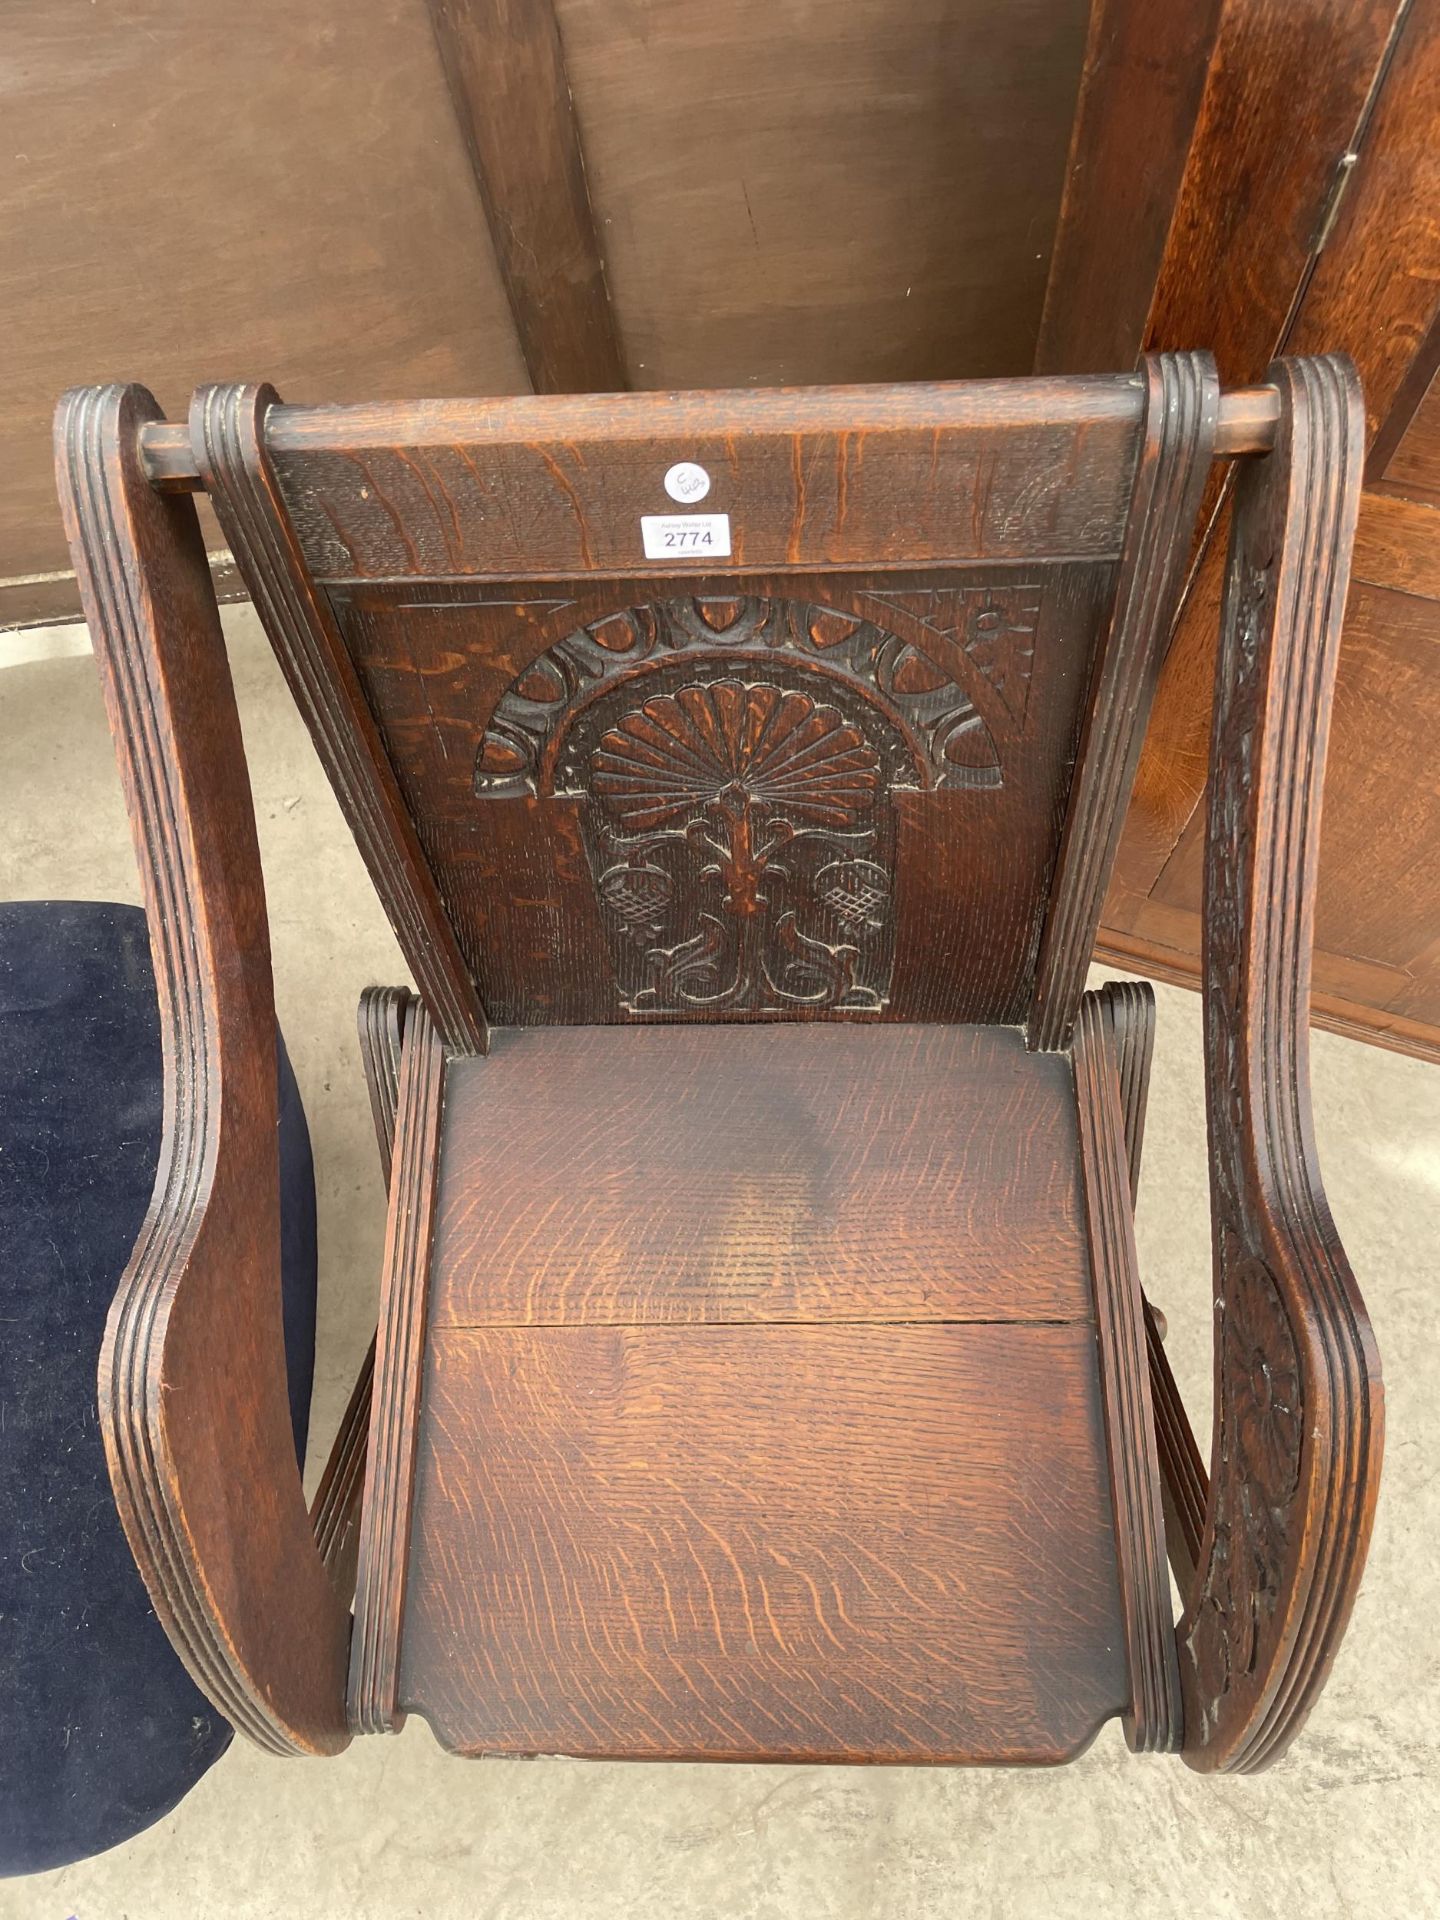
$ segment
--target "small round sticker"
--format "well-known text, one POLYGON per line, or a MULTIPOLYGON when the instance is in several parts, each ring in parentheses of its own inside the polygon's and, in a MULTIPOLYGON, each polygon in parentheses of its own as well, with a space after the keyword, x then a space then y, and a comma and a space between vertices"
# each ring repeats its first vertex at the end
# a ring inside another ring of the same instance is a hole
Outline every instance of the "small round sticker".
POLYGON ((664 476, 665 491, 674 500, 683 504, 692 504, 701 500, 709 493, 711 483, 709 473, 701 466, 692 462, 679 462, 672 466, 664 476))

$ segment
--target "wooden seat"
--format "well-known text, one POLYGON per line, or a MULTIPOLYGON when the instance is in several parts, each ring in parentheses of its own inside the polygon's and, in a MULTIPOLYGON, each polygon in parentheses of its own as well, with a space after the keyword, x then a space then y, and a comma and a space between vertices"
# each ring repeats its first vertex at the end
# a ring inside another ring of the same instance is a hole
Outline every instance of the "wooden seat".
POLYGON ((1051 382, 297 409, 262 388, 202 388, 181 428, 134 387, 67 396, 57 428, 62 499, 104 674, 144 872, 167 1041, 167 1134, 154 1205, 110 1317, 100 1397, 117 1500, 158 1612, 202 1688, 255 1741, 277 1752, 327 1752, 421 1712, 456 1752, 798 1761, 1059 1762, 1117 1715, 1133 1748, 1179 1750, 1201 1770, 1256 1770, 1285 1750, 1329 1672, 1361 1573, 1379 1473, 1382 1400, 1370 1327, 1326 1207, 1309 1126, 1305 1017, 1325 728, 1358 494, 1362 407, 1346 362, 1278 362, 1264 388, 1222 397, 1207 355, 1153 356, 1136 375, 1051 382), (190 492, 207 491, 395 927, 416 987, 367 993, 360 1036, 390 1200, 377 1339, 310 1511, 287 1446, 275 1204, 273 1014, 262 892, 240 736, 190 492), (1206 1061, 1216 1268, 1216 1437, 1207 1474, 1140 1283, 1133 1233, 1154 1001, 1138 984, 1085 992, 1086 971, 1151 695, 1215 459, 1241 462, 1217 688, 1207 866, 1206 1061))
POLYGON ((369 1548, 408 1561, 398 1694, 456 1749, 663 1756, 1062 1760, 1129 1700, 1073 1079, 1063 1056, 1032 1054, 1010 1029, 806 1027, 535 1029, 497 1033, 490 1057, 447 1067, 428 1285, 428 1309, 412 1520, 369 1548))

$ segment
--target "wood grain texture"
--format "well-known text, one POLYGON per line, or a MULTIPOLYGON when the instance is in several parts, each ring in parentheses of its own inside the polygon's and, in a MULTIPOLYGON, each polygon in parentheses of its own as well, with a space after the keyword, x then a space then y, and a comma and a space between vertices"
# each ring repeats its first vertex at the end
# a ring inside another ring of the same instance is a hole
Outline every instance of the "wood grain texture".
POLYGON ((265 418, 277 397, 265 386, 199 388, 191 405, 191 432, 196 458, 233 552, 418 985, 447 1041, 457 1049, 483 1051, 487 1041, 486 1022, 364 698, 327 605, 308 579, 265 446, 265 418))
POLYGON ((374 1372, 375 1379, 359 1547, 348 1703, 350 1723, 356 1732, 397 1731, 403 1720, 397 1709, 397 1673, 410 1555, 410 1516, 416 1462, 427 1301, 446 1070, 444 1042, 421 1003, 406 1018, 374 1372))
MULTIPOLYGON (((1342 156, 1354 150, 1371 112, 1405 10, 1397 0, 1376 0, 1359 8, 1338 0, 1300 10, 1272 0, 1229 0, 1223 7, 1199 118, 1145 322, 1145 342, 1154 349, 1203 339, 1213 348, 1223 380, 1252 379, 1276 353, 1291 350, 1287 338, 1315 263, 1342 156)), ((1145 894, 1204 791, 1209 733, 1209 702, 1224 564, 1223 527, 1213 528, 1201 573, 1193 586, 1159 687, 1117 875, 1130 894, 1145 894)), ((1364 327, 1343 338, 1332 334, 1312 342, 1319 350, 1343 345, 1362 360, 1376 333, 1368 318, 1364 327)), ((1374 280, 1351 256, 1346 275, 1358 286, 1374 280)), ((1329 253, 1336 263, 1338 235, 1331 233, 1329 253)), ((1352 172, 1346 201, 1359 190, 1352 172)))
POLYGON ((1056 1761, 1079 1751, 1126 1697, 1092 1333, 1083 1326, 716 1326, 439 1329, 432 1337, 401 1696, 454 1751, 777 1760, 1056 1761))
MULTIPOLYGON (((284 0, 222 0, 200 12, 158 0, 10 0, 0 13, 0 67, 6 74, 7 167, 0 181, 0 253, 8 261, 0 320, 0 576, 31 575, 69 567, 55 506, 48 434, 55 397, 67 386, 143 371, 164 406, 182 416, 194 384, 233 369, 266 368, 285 392, 343 399, 524 391, 526 373, 423 6, 411 0, 316 0, 299 13, 284 0)), ((74 579, 55 613, 78 617, 74 579)), ((202 511, 207 546, 223 545, 202 511)))
POLYGON ((1197 121, 1145 327, 1144 344, 1151 351, 1184 341, 1205 340, 1226 383, 1253 379, 1285 340, 1299 290, 1320 248, 1340 160, 1360 140, 1405 10, 1404 0, 1322 0, 1298 9, 1283 0, 1223 0, 1197 121))
POLYGON ((1364 1308, 1324 1198, 1310 1115, 1306 1013, 1328 712, 1361 479, 1365 423, 1353 366, 1332 359, 1277 363, 1272 372, 1285 404, 1278 450, 1240 480, 1216 696, 1205 932, 1206 1053, 1216 1279, 1216 1425, 1200 1572, 1180 1629, 1188 1761, 1202 1770, 1255 1771, 1275 1761, 1300 1727, 1332 1663, 1363 1568, 1378 1486, 1383 1412, 1378 1360, 1364 1308))
POLYGON ((1178 1586, 1183 1595, 1194 1591, 1209 1494, 1209 1476, 1164 1345, 1164 1339, 1155 1311, 1146 1303, 1145 1336, 1161 1483, 1166 1550, 1178 1586))
POLYGON ((1440 373, 1435 372, 1435 363, 1440 360, 1440 319, 1436 320, 1413 363, 1405 385, 1416 384, 1415 407, 1406 405, 1411 396, 1403 388, 1371 448, 1366 474, 1386 492, 1440 508, 1440 373), (1396 434, 1393 444, 1387 444, 1392 431, 1396 434))
MULTIPOLYGON (((1372 1026, 1384 1027, 1392 1014, 1431 1012, 1430 1029, 1436 1028, 1434 943, 1436 924, 1431 852, 1440 797, 1440 772, 1431 749, 1440 713, 1440 678, 1434 670, 1440 603, 1418 593, 1401 593, 1356 577, 1351 586, 1333 704, 1333 755, 1344 754, 1344 775, 1329 786, 1321 872, 1315 901, 1316 987, 1370 1006, 1372 1026), (1384 873, 1385 886, 1377 890, 1376 867, 1384 873)), ((1184 914, 1203 889, 1205 843, 1203 815, 1194 816, 1151 895, 1150 912, 1184 914)))
MULTIPOLYGON (((1176 207, 1169 289, 1150 318, 1152 346, 1212 341, 1226 378, 1253 378, 1269 356, 1346 349, 1359 364, 1372 443, 1366 469, 1379 492, 1364 510, 1367 583, 1423 592, 1430 546, 1424 525, 1381 517, 1398 442, 1421 416, 1440 346, 1440 6, 1429 0, 1406 6, 1277 8, 1267 0, 1229 0, 1190 164, 1196 192, 1209 192, 1211 209, 1176 207)), ((1440 793, 1430 776, 1433 633, 1421 644, 1415 618, 1357 593, 1340 670, 1317 932, 1315 1019, 1336 1029, 1432 1056, 1440 1045, 1440 967, 1413 938, 1426 888, 1416 885, 1415 832, 1433 844, 1440 793), (1392 839, 1387 815, 1398 801, 1404 832, 1392 839)), ((1198 979, 1204 812, 1215 645, 1225 568, 1223 520, 1212 527, 1159 685, 1100 936, 1109 956, 1167 978, 1198 979)))
POLYGON ((363 1496, 373 1393, 375 1342, 372 1338, 355 1380, 310 1509, 316 1545, 339 1594, 353 1597, 358 1550, 360 1510, 363 1496))
POLYGON ((334 594, 337 617, 467 959, 499 1025, 719 1017, 983 1021, 1022 1018, 1063 815, 1081 699, 1109 594, 1108 566, 1043 565, 904 573, 665 578, 645 587, 601 579, 488 586, 464 582, 356 587, 334 594), (778 710, 764 747, 682 743, 717 700, 771 702, 769 687, 843 753, 798 761, 778 710), (685 807, 635 817, 612 751, 685 798, 685 807), (669 729, 663 751, 638 739, 658 715, 669 729))
POLYGON ((415 1005, 415 997, 407 988, 373 986, 363 990, 357 1011, 357 1027, 363 1067, 371 1106, 383 1176, 388 1191, 391 1177, 399 1097, 400 1071, 406 1025, 415 1005))
POLYGON ((610 1028, 504 1031, 486 1063, 452 1063, 448 1076, 446 1149, 436 1221, 430 1317, 434 1327, 717 1321, 1079 1319, 1091 1312, 1070 1074, 1065 1060, 1028 1054, 1014 1029, 786 1026, 775 1028, 610 1028))
POLYGON ((552 0, 426 0, 436 43, 485 212, 518 337, 534 389, 540 393, 616 391, 628 384, 587 185, 581 143, 552 0))
POLYGON ((1163 9, 1129 0, 1097 0, 1091 9, 1089 32, 1034 364, 1038 373, 1085 372, 1134 363, 1142 354, 1153 291, 1161 273, 1174 205, 1183 182, 1224 0, 1174 0, 1163 9))
POLYGON ((1406 424, 1433 377, 1440 354, 1440 37, 1440 4, 1435 0, 1412 0, 1397 23, 1389 63, 1376 90, 1358 145, 1359 157, 1325 245, 1307 282, 1281 349, 1289 357, 1343 350, 1351 352, 1362 372, 1367 446, 1381 445, 1406 424))
POLYGON ((1105 0, 1092 25, 1092 52, 1117 47, 1122 62, 1132 47, 1160 59, 1159 100, 1141 100, 1152 80, 1128 88, 1102 64, 1083 92, 1071 162, 1091 163, 1069 179, 1047 297, 1039 372, 1081 372, 1122 361, 1127 354, 1204 341, 1214 352, 1223 381, 1250 380, 1281 346, 1300 290, 1320 248, 1340 157, 1356 147, 1406 8, 1402 0, 1322 0, 1298 9, 1283 0, 1222 0, 1213 9, 1191 0, 1158 25, 1146 0, 1105 0), (1198 110, 1188 110, 1195 67, 1183 68, 1183 53, 1208 43, 1198 110), (1174 147, 1183 138, 1188 143, 1176 183, 1174 147), (1153 238, 1163 221, 1165 235, 1157 256, 1153 238))
POLYGON ((1144 981, 1108 982, 1097 994, 1097 1003, 1108 1024, 1118 1078, 1132 1208, 1138 1197, 1145 1123, 1154 1046, 1156 1009, 1153 988, 1144 981))
MULTIPOLYGON (((1215 443, 1217 457, 1269 451, 1274 443, 1279 407, 1273 388, 1258 384, 1221 393, 1215 443)), ((140 433, 141 463, 152 483, 162 491, 194 492, 202 486, 187 428, 161 420, 146 424, 140 433)), ((305 437, 285 424, 293 416, 317 410, 277 408, 269 422, 269 444, 294 442, 295 451, 304 451, 305 437)), ((693 404, 707 396, 700 393, 672 396, 693 404)), ((796 393, 765 395, 771 404, 780 398, 795 400, 796 393)))
MULTIPOLYGON (((1419 504, 1411 498, 1367 490, 1362 496, 1353 563, 1354 580, 1397 593, 1412 594, 1432 602, 1440 602, 1440 487, 1436 487, 1435 504, 1419 504)), ((1435 468, 1440 480, 1440 457, 1435 468)))
POLYGON ((1135 1247, 1124 1110, 1111 1006, 1095 994, 1081 1001, 1074 1050, 1080 1152, 1096 1308, 1096 1322, 1130 1690, 1124 1723, 1127 1741, 1133 1751, 1173 1751, 1182 1744, 1183 1716, 1167 1570, 1161 1484, 1154 1444, 1155 1422, 1150 1390, 1144 1312, 1135 1247))
MULTIPOLYGON (((311 1508, 317 1545, 340 1591, 353 1594, 359 1541, 359 1517, 364 1485, 373 1394, 376 1341, 373 1336, 356 1378, 311 1508)), ((399 1072, 405 1020, 415 1000, 407 988, 368 987, 361 995, 357 1020, 363 1065, 371 1103, 384 1182, 389 1191, 399 1093, 399 1072)))
POLYGON ((1086 0, 1012 0, 1001 10, 980 0, 875 0, 841 8, 822 0, 727 0, 723 8, 637 7, 629 0, 555 0, 589 179, 633 382, 652 389, 1004 376, 1029 368, 1085 36, 1086 0))
POLYGON ((511 579, 664 572, 642 554, 639 516, 675 512, 662 480, 672 463, 698 461, 712 478, 703 511, 730 514, 732 553, 711 563, 716 572, 1017 559, 1113 557, 1121 543, 1144 403, 1143 383, 1129 375, 1076 381, 1004 381, 887 387, 531 398, 492 402, 436 402, 401 408, 275 409, 267 422, 266 441, 312 577, 321 582, 490 576, 511 579))
POLYGON ((1367 458, 1366 483, 1440 505, 1440 316, 1436 317, 1399 385, 1387 415, 1371 443, 1367 458))
MULTIPOLYGON (((528 401, 519 406, 288 413, 275 435, 337 464, 308 507, 365 510, 358 549, 382 571, 311 582, 266 451, 264 390, 199 396, 193 437, 208 480, 258 517, 247 551, 328 723, 364 802, 405 821, 450 949, 516 1021, 488 1060, 454 1049, 427 1012, 408 1018, 397 1118, 388 1085, 401 999, 372 995, 362 1013, 382 1156, 395 1126, 384 1300, 375 1357, 348 1711, 355 1729, 393 1728, 413 1705, 458 1749, 796 1759, 1059 1760, 1117 1710, 1140 1748, 1179 1738, 1159 1507, 1164 1456, 1179 1566, 1191 1564, 1198 1474, 1139 1289, 1131 1231, 1151 1016, 1141 990, 1089 1000, 1073 1059, 1055 1010, 1075 988, 1128 774, 1136 716, 1221 413, 1209 364, 1191 356, 1147 366, 1141 378, 895 394, 528 401), (801 505, 774 570, 652 573, 643 589, 598 562, 630 510, 609 453, 696 451, 679 433, 697 420, 801 505), (913 472, 970 476, 955 564, 915 565, 901 505, 913 472), (883 444, 825 470, 860 489, 816 522, 806 448, 836 430, 842 401, 883 444), (558 474, 570 555, 548 576, 491 574, 481 540, 559 542, 558 474), (807 571, 801 558, 837 528, 874 559, 807 571), (1069 447, 1078 503, 1024 465, 1069 447), (1034 1002, 1054 1044, 1031 1051, 1017 1021, 1034 1002), (469 477, 462 497, 425 450, 446 449, 469 477), (372 512, 409 556, 390 576, 372 512)), ((1212 860, 1211 1115, 1221 1252, 1220 1437, 1187 1633, 1186 1743, 1202 1764, 1260 1764, 1282 1745, 1320 1682, 1345 1617, 1373 1493, 1371 1348, 1338 1246, 1323 1237, 1296 1063, 1324 710, 1354 511, 1356 401, 1339 362, 1280 364, 1239 428, 1277 448, 1243 484, 1219 790, 1228 845, 1212 860), (1317 1413, 1295 1554, 1272 1561, 1243 1533, 1289 1429, 1291 1350, 1317 1413), (1288 1638, 1231 1643, 1294 1599, 1288 1638), (1252 950, 1240 899, 1267 903, 1252 950)), ((148 484, 134 422, 122 454, 148 514, 189 507, 148 484)), ((331 1491, 358 1475, 358 1418, 344 1434, 331 1491)), ((349 1541, 334 1498, 319 1517, 342 1574, 349 1541)), ((155 433, 156 482, 183 487, 169 438, 155 433)), ((205 1487, 222 1532, 241 1518, 205 1487)))
POLYGON ((1089 694, 1027 1027, 1032 1046, 1049 1050, 1067 1046, 1082 994, 1107 884, 1139 760, 1150 704, 1179 602, 1189 544, 1210 469, 1220 394, 1213 362, 1206 354, 1150 356, 1145 363, 1146 419, 1109 629, 1089 694))
MULTIPOLYGON (((1131 1696, 1119 1650, 1124 1643, 1086 1235, 1081 1224, 1074 1082, 1067 1059, 1030 1053, 1016 1030, 799 1027, 501 1030, 489 1058, 449 1066, 400 1693, 453 1750, 666 1757, 987 1761, 1066 1757, 1131 1696)), ((1140 1477, 1156 1473, 1149 1427, 1135 1426, 1140 1477)))
POLYGON ((315 1547, 297 1466, 287 1394, 281 1303, 276 1035, 263 890, 241 735, 201 538, 192 505, 154 494, 138 467, 138 426, 159 411, 142 388, 100 387, 67 394, 55 419, 61 505, 95 643, 145 891, 164 1054, 164 1111, 154 1197, 112 1305, 100 1357, 99 1410, 118 1509, 156 1611, 198 1686, 234 1726, 271 1752, 335 1752, 346 1744, 342 1686, 349 1622, 315 1547))
MULTIPOLYGON (((1208 1476, 1165 1349, 1163 1318, 1147 1299, 1144 1303, 1144 1332, 1160 1474, 1166 1546, 1181 1593, 1192 1591, 1208 1495, 1208 1476)), ((1138 1195, 1144 1123, 1154 1039, 1155 1005, 1153 989, 1145 982, 1111 982, 1096 997, 1111 1027, 1124 1123, 1132 1203, 1138 1195)))
MULTIPOLYGON (((1349 992, 1328 992, 1320 984, 1321 969, 1333 976, 1337 972, 1326 955, 1316 954, 1316 973, 1311 996, 1311 1025, 1368 1043, 1425 1059, 1440 1060, 1440 1028, 1376 1003, 1385 999, 1387 991, 1402 991, 1413 983, 1405 976, 1391 975, 1391 985, 1374 997, 1366 995, 1381 969, 1345 969, 1356 982, 1349 992)), ((1122 935, 1102 927, 1095 958, 1103 964, 1145 972, 1151 978, 1198 990, 1202 975, 1198 955, 1201 939, 1199 914, 1166 909, 1162 914, 1146 909, 1138 935, 1122 935)))

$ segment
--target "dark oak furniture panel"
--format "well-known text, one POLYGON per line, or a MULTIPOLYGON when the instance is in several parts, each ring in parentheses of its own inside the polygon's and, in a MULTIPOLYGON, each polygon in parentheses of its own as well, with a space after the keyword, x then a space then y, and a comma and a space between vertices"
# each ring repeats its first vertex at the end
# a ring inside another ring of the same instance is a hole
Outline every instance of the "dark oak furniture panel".
POLYGON ((422 1712, 456 1751, 969 1762, 1066 1759, 1116 1714, 1132 1747, 1232 1772, 1269 1765, 1299 1729, 1334 1657, 1364 1564, 1383 1419, 1376 1352, 1313 1161, 1305 1052, 1320 780, 1362 474, 1364 408, 1348 361, 1277 361, 1261 388, 1222 395, 1208 355, 1151 356, 1135 376, 958 387, 293 409, 262 387, 202 388, 179 429, 138 389, 91 389, 61 405, 61 490, 105 665, 172 1021, 165 1122, 174 1164, 116 1299, 102 1392, 113 1471, 135 1557, 195 1678, 254 1738, 278 1751, 324 1751, 422 1712), (313 1512, 275 1461, 284 1375, 269 1274, 273 1067, 251 1028, 271 1008, 258 865, 191 491, 212 497, 421 989, 367 995, 360 1030, 390 1199, 378 1333, 313 1512), (1153 1003, 1139 986, 1084 994, 1084 973, 1214 458, 1238 461, 1206 851, 1207 1092, 1215 1234, 1217 1422, 1207 1475, 1140 1283, 1133 1231, 1153 1003), (667 514, 682 463, 712 513, 667 514))
MULTIPOLYGON (((0 624, 76 610, 74 581, 3 583, 68 567, 55 512, 47 431, 56 393, 69 385, 115 378, 143 361, 165 403, 181 408, 193 385, 263 364, 299 396, 344 398, 525 390, 526 373, 423 7, 414 0, 322 0, 298 10, 279 0, 215 0, 200 11, 159 0, 11 0, 0 17, 0 65, 10 77, 5 106, 9 160, 0 179, 0 234, 7 263, 0 362, 0 624)), ((206 546, 225 546, 207 517, 206 546)))
POLYGON ((444 963, 447 1034, 461 1032, 453 961, 394 802, 390 766, 409 769, 407 800, 471 970, 498 1020, 864 1012, 898 1019, 1028 1019, 1041 1045, 1063 1045, 1073 1024, 1113 842, 1181 579, 1182 544, 1213 448, 1260 444, 1271 423, 1263 395, 1236 395, 1222 424, 1216 383, 1202 356, 1173 355, 1130 377, 1072 382, 536 402, 323 413, 282 408, 265 389, 214 391, 193 411, 190 446, 162 431, 146 442, 152 476, 168 487, 210 475, 247 578, 286 630, 282 660, 332 661, 335 713, 306 680, 301 704, 420 974, 444 963), (643 601, 598 576, 636 568, 669 471, 681 457, 704 460, 711 506, 729 548, 701 578, 669 573, 665 597, 643 601), (640 754, 662 786, 684 761, 688 805, 647 809, 627 787, 640 754), (455 584, 482 571, 522 579, 541 568, 554 577, 535 593, 455 584), (780 581, 731 576, 757 561, 803 571, 820 563, 847 573, 780 581), (419 664, 411 632, 415 614, 426 619, 441 678, 419 664), (735 754, 745 756, 751 801, 730 821, 735 754), (378 753, 351 669, 365 682, 390 758, 378 753), (295 573, 306 562, 330 586, 328 609, 295 573), (684 947, 674 924, 700 912, 705 931, 684 947), (878 546, 895 577, 862 569, 878 546), (1027 571, 980 570, 982 561, 1028 561, 1027 571), (899 573, 941 560, 956 571, 899 573))
MULTIPOLYGON (((10 265, 0 321, 8 349, 0 379, 0 624, 73 616, 78 596, 52 516, 45 425, 55 392, 144 363, 172 408, 196 384, 266 367, 295 400, 859 381, 1021 374, 1033 349, 1085 36, 1086 0, 878 0, 839 9, 817 0, 732 0, 706 8, 502 0, 328 0, 297 13, 275 1, 209 0, 201 10, 158 0, 14 0, 0 14, 11 163, 0 186, 0 245, 10 265)), ((225 545, 206 515, 206 547, 225 545)))
POLYGON ((768 1028, 529 1029, 502 1033, 486 1062, 453 1063, 447 1080, 445 1152, 432 1258, 429 1315, 433 1327, 670 1322, 1069 1320, 1090 1316, 1089 1265, 1081 1214, 1072 1077, 1064 1057, 1028 1054, 1016 1029, 957 1026, 819 1029, 810 1023, 768 1028), (1014 1170, 1003 1190, 990 1177, 996 1166, 1014 1170))
POLYGON ((485 1004, 498 1023, 865 1010, 881 1018, 1019 1019, 1056 848, 1088 665, 1112 569, 1102 566, 886 574, 671 578, 659 596, 643 582, 593 580, 500 588, 348 589, 333 596, 339 619, 485 1004), (741 758, 753 769, 773 824, 727 817, 724 792, 741 758), (760 891, 747 919, 725 860, 746 859, 760 891), (695 927, 696 911, 711 915, 709 945, 664 958, 695 927), (744 729, 765 726, 751 753, 744 729))
MULTIPOLYGON (((1366 484, 1349 617, 1338 670, 1327 833, 1320 877, 1313 1017, 1335 1029, 1440 1059, 1440 908, 1430 852, 1440 823, 1440 786, 1432 744, 1440 709, 1437 599, 1440 317, 1440 10, 1435 0, 1332 0, 1298 9, 1279 0, 1201 0, 1165 13, 1132 0, 1101 0, 1096 11, 1036 369, 1048 373, 1099 370, 1138 352, 1203 337, 1212 343, 1225 379, 1253 379, 1271 356, 1343 348, 1357 361, 1366 392, 1366 484), (1158 53, 1157 32, 1168 51, 1162 87, 1136 85, 1134 63, 1158 53), (1205 87, 1191 105, 1198 49, 1205 87)), ((1225 548, 1223 515, 1212 520, 1161 680, 1101 930, 1102 955, 1192 985, 1200 979, 1207 744, 1225 548)))
POLYGON ((774 1326, 495 1328, 438 1331, 430 1346, 426 1422, 447 1448, 431 1448, 417 1489, 400 1695, 455 1750, 681 1758, 1042 1762, 1070 1758, 1127 1699, 1092 1332, 1088 1325, 774 1326))
POLYGON ((638 11, 625 0, 555 0, 592 194, 633 385, 660 389, 1014 375, 1027 371, 1035 339, 1085 36, 1086 0, 902 0, 838 7, 821 0, 727 0, 723 6, 638 11))
POLYGON ((719 570, 923 565, 960 560, 1103 558, 1119 553, 1147 390, 1139 375, 1074 382, 1012 381, 822 388, 776 393, 733 392, 418 404, 407 408, 275 408, 265 439, 307 563, 321 583, 637 573, 666 577, 643 553, 640 516, 677 511, 662 482, 673 463, 699 463, 711 479, 702 510, 730 514, 732 550, 719 570))

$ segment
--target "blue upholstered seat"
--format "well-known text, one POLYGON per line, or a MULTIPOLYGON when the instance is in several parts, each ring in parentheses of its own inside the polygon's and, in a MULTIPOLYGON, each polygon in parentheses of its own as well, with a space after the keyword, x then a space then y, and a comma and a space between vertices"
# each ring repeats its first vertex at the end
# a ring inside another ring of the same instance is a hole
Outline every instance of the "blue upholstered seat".
MULTIPOLYGON (((170 1810, 228 1746, 232 1731, 191 1682, 155 1617, 114 1507, 98 1423, 96 1374, 105 1318, 150 1198, 160 1141, 161 1069, 159 1029, 145 918, 139 909, 100 903, 0 904, 0 1875, 26 1874, 65 1864, 127 1840, 170 1810)), ((286 1350, 297 1451, 303 1456, 313 1361, 316 1265, 313 1169, 304 1112, 282 1045, 280 1057, 281 1210, 286 1350)))

